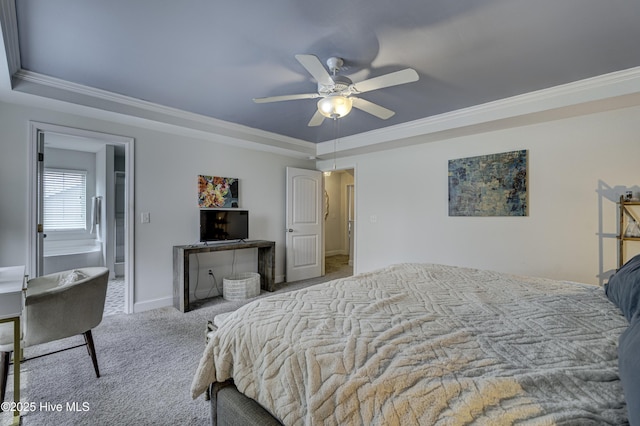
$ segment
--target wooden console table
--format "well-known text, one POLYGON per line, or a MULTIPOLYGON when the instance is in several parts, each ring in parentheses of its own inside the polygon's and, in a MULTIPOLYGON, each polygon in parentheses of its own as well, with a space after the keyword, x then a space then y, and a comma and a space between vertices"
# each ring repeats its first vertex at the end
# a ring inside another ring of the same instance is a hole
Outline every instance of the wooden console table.
POLYGON ((244 242, 223 242, 219 243, 176 246, 173 247, 173 265, 174 307, 182 312, 188 312, 190 309, 189 296, 189 255, 193 254, 253 248, 258 248, 258 272, 260 276, 261 289, 269 291, 273 291, 275 282, 275 242, 263 240, 252 240, 244 242))

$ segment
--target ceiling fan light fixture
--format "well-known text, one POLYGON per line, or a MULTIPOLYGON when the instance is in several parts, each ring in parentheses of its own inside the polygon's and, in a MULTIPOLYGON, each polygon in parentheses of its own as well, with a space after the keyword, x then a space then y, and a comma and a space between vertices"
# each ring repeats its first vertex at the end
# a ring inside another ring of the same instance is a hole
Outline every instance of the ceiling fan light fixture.
POLYGON ((348 97, 336 94, 327 96, 319 100, 317 104, 319 113, 328 118, 341 118, 349 114, 352 108, 352 100, 348 97))

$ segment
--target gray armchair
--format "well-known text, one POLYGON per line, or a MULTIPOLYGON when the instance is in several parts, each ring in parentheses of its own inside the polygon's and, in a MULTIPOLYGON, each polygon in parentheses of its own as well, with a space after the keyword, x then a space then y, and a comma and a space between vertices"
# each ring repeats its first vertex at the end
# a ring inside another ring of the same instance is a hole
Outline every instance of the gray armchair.
MULTIPOLYGON (((100 377, 97 359, 91 331, 102 321, 109 273, 108 269, 103 267, 89 267, 51 274, 29 280, 27 284, 22 322, 22 346, 27 347, 82 334, 86 343, 67 349, 71 349, 86 345, 93 364, 96 376, 100 377)), ((9 324, 0 324, 0 387, 1 397, 0 401, 4 401, 11 354, 15 349, 13 345, 13 327, 9 324)))

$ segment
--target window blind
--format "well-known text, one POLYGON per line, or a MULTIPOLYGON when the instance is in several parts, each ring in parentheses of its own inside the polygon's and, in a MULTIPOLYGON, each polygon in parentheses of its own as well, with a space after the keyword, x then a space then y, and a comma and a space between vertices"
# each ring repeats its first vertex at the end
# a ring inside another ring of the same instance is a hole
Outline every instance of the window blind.
POLYGON ((44 217, 43 224, 45 230, 86 230, 86 171, 54 169, 45 169, 43 177, 43 199, 44 217))

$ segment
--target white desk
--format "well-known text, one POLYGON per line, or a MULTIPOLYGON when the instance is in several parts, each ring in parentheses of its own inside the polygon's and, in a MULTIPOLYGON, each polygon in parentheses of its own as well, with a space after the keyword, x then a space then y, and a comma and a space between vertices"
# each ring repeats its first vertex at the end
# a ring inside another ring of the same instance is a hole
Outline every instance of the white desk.
MULTIPOLYGON (((0 323, 5 322, 14 322, 14 400, 17 405, 20 401, 20 343, 21 333, 20 318, 23 307, 23 291, 25 287, 25 266, 16 266, 12 267, 0 267, 0 323)), ((14 424, 20 422, 20 411, 14 410, 14 424)))

